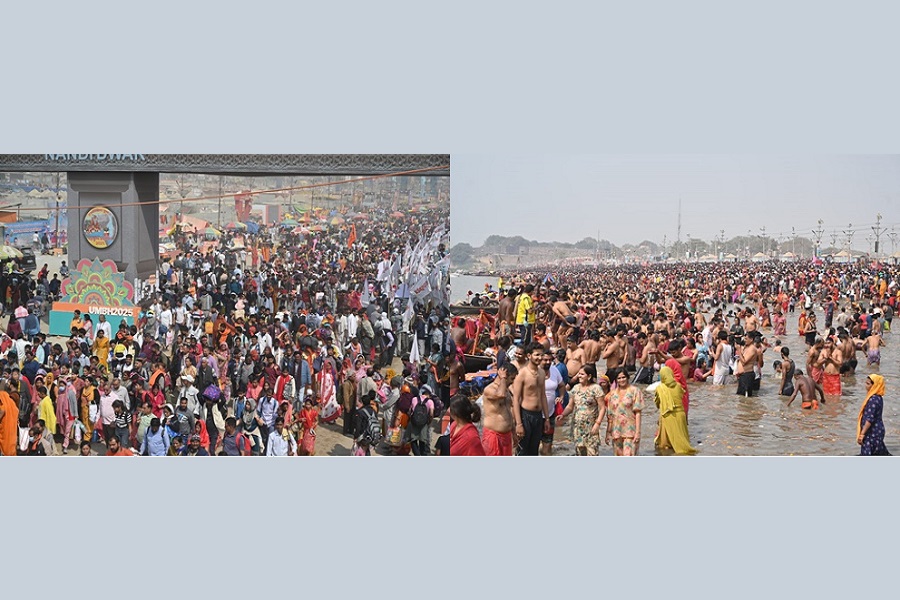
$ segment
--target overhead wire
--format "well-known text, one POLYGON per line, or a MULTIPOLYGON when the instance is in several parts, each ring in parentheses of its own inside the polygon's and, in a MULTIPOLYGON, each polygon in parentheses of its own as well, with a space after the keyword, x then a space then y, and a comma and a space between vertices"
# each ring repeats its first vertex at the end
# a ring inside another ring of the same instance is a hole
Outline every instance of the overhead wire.
MULTIPOLYGON (((199 197, 172 199, 159 199, 152 201, 115 204, 114 208, 130 206, 142 206, 189 202, 195 202, 209 200, 216 200, 229 197, 242 196, 251 196, 263 194, 313 189, 324 187, 344 185, 368 181, 427 173, 449 169, 450 165, 441 165, 417 169, 355 178, 329 182, 322 182, 297 186, 226 193, 199 197)), ((0 211, 9 208, 14 208, 18 211, 37 211, 44 212, 57 210, 56 208, 38 207, 0 207, 0 211)), ((90 210, 94 206, 68 206, 58 210, 90 210)))

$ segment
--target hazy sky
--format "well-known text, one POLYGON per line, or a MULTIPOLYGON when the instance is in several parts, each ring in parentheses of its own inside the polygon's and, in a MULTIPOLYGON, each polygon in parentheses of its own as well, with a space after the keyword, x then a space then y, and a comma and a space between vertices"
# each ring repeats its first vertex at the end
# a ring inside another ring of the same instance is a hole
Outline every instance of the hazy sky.
MULTIPOLYGON (((823 245, 830 245, 830 234, 835 227, 839 232, 854 224, 853 247, 862 250, 869 248, 866 239, 880 211, 883 226, 900 228, 900 155, 846 156, 700 155, 452 155, 451 217, 452 243, 467 242, 477 247, 490 235, 522 236, 529 240, 574 242, 599 235, 617 245, 645 240, 661 243, 665 234, 671 244, 677 235, 678 201, 682 200, 681 239, 686 242, 688 236, 710 240, 724 228, 726 240, 751 231, 757 236, 764 225, 768 236, 790 235, 792 225, 800 235, 810 238, 819 218, 824 221, 823 245)), ((889 237, 882 235, 881 242, 889 249, 889 237)))

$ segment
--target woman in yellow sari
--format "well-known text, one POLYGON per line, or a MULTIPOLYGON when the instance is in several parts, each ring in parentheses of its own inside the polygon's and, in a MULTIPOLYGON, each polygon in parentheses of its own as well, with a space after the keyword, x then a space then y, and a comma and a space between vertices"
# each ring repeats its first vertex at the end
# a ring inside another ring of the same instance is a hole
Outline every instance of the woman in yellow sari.
POLYGON ((93 432, 94 422, 90 417, 90 407, 93 402, 99 403, 99 392, 91 379, 86 384, 82 389, 80 401, 81 416, 81 420, 85 427, 85 439, 91 439, 93 432))
POLYGON ((670 367, 664 366, 660 369, 660 382, 655 391, 655 402, 660 411, 659 432, 655 440, 657 450, 672 449, 677 454, 696 454, 697 450, 691 446, 687 425, 687 421, 682 402, 684 390, 675 380, 674 373, 670 367))
POLYGON ((55 410, 47 388, 42 384, 37 388, 38 394, 41 399, 39 406, 39 419, 43 419, 47 431, 52 440, 52 436, 56 434, 57 422, 55 410))

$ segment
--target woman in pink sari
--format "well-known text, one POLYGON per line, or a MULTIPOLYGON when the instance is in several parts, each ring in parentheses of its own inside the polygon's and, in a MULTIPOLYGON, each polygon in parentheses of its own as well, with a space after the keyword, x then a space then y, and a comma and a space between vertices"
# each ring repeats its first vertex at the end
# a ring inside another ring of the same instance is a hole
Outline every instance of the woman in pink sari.
POLYGON ((782 336, 786 335, 786 319, 783 313, 778 307, 774 313, 773 320, 774 331, 773 332, 775 336, 782 336))
POLYGON ((772 321, 770 313, 766 301, 760 300, 758 307, 758 317, 762 328, 767 328, 772 327, 772 321))
POLYGON ((323 369, 316 376, 316 383, 319 394, 318 403, 321 407, 321 416, 322 420, 328 423, 334 422, 341 414, 342 410, 340 405, 337 401, 337 397, 334 372, 330 361, 324 361, 323 369))

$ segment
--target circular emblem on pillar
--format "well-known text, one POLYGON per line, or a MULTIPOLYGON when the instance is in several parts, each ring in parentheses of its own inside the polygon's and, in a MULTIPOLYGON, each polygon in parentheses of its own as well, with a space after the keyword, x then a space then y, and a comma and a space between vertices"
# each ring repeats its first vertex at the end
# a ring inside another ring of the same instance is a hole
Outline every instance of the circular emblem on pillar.
POLYGON ((90 209, 85 215, 82 227, 85 238, 91 246, 97 249, 105 249, 112 245, 116 239, 118 234, 118 223, 116 217, 112 211, 105 207, 99 206, 90 209))

